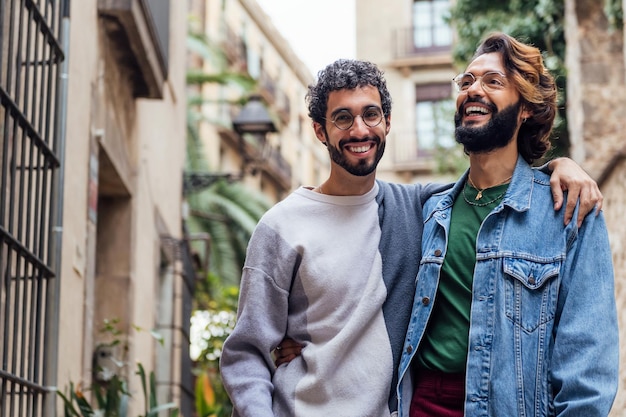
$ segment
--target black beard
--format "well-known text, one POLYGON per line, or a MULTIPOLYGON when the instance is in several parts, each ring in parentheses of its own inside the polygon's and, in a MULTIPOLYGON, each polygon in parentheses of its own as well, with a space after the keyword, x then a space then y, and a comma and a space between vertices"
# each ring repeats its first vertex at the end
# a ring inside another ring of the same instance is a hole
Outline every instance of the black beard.
POLYGON ((328 136, 326 133, 326 141, 329 154, 333 162, 345 169, 349 173, 356 176, 367 176, 376 170, 378 164, 384 153, 385 144, 378 136, 365 138, 360 140, 352 139, 339 142, 339 148, 336 147, 330 144, 328 140, 328 136), (348 143, 356 143, 370 140, 375 142, 377 148, 374 161, 370 163, 366 159, 359 160, 356 165, 351 165, 339 149, 340 148, 344 148, 348 143))
MULTIPOLYGON (((502 148, 509 144, 513 137, 517 128, 519 112, 522 103, 518 102, 498 111, 494 105, 490 105, 492 112, 492 117, 486 125, 479 127, 465 126, 461 125, 461 114, 457 111, 454 118, 455 122, 455 138, 457 142, 463 145, 466 153, 485 153, 502 148)), ((465 105, 461 105, 461 109, 465 107, 465 105)))

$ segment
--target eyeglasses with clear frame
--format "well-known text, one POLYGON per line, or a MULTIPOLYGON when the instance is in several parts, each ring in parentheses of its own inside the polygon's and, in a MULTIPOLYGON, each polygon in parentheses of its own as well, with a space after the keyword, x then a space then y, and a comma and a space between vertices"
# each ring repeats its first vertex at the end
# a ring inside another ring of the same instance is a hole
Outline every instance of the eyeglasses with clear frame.
POLYGON ((371 128, 378 126, 381 122, 383 118, 383 112, 379 107, 373 106, 369 106, 359 115, 354 116, 347 110, 341 110, 334 115, 330 120, 339 130, 348 130, 353 126, 354 120, 356 117, 360 116, 365 124, 366 125, 371 128))
POLYGON ((490 93, 496 91, 503 90, 507 86, 506 75, 497 71, 485 72, 482 76, 476 76, 471 73, 463 73, 456 76, 453 80, 458 92, 466 92, 476 81, 480 80, 481 86, 485 92, 490 93))

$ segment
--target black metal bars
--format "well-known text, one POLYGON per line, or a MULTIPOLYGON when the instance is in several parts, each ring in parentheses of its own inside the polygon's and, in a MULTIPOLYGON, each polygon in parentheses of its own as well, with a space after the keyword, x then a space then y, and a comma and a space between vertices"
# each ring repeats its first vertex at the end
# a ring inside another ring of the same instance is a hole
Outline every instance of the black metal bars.
POLYGON ((45 396, 50 395, 43 383, 46 366, 44 352, 46 325, 45 314, 48 301, 46 296, 49 280, 55 277, 50 265, 51 214, 53 199, 52 190, 53 173, 59 166, 59 159, 55 153, 55 133, 58 121, 57 112, 58 77, 59 65, 65 58, 58 41, 62 6, 58 0, 1 0, 0 5, 0 288, 0 417, 43 416, 45 396))

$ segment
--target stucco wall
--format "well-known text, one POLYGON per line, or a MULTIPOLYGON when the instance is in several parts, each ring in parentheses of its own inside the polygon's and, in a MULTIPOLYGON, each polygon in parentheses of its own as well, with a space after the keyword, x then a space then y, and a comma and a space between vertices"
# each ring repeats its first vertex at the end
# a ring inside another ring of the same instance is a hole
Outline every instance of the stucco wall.
MULTIPOLYGON (((63 248, 60 310, 58 387, 65 389, 71 381, 86 388, 91 383, 92 357, 102 316, 115 311, 126 325, 130 336, 129 364, 130 390, 141 400, 141 388, 134 374, 135 363, 141 362, 149 373, 155 365, 155 340, 149 335, 156 322, 161 237, 181 238, 182 167, 184 162, 186 101, 185 81, 186 61, 187 5, 185 1, 170 2, 169 51, 169 70, 162 99, 136 99, 132 93, 134 82, 125 61, 114 55, 120 51, 110 47, 99 18, 96 1, 73 1, 71 5, 71 25, 69 54, 69 76, 63 248), (94 195, 113 194, 122 189, 122 198, 110 204, 98 203, 94 195), (107 291, 96 291, 96 278, 100 272, 103 281, 118 280, 118 285, 107 285, 107 291), (107 148, 110 165, 103 164, 102 151, 107 148), (109 229, 97 227, 99 219, 102 227, 107 220, 109 229), (109 309, 105 312, 95 310, 104 305, 109 309), (137 332, 134 325, 144 330, 137 332)), ((144 404, 132 402, 129 415, 139 415, 144 404)))

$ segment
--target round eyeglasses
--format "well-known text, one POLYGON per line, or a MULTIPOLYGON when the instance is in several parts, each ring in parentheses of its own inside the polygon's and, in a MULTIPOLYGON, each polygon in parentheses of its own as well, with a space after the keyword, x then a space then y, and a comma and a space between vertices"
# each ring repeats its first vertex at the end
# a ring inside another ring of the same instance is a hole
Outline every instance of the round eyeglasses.
POLYGON ((382 110, 380 108, 372 106, 365 109, 361 115, 354 116, 347 110, 341 110, 336 113, 330 121, 340 130, 347 130, 351 128, 356 117, 360 116, 366 125, 371 128, 375 127, 381 123, 383 116, 382 110))
POLYGON ((492 92, 504 89, 506 86, 506 75, 497 71, 485 72, 482 76, 476 76, 471 73, 463 73, 456 76, 453 80, 457 88, 458 92, 466 92, 476 81, 480 80, 481 86, 485 92, 492 92))

